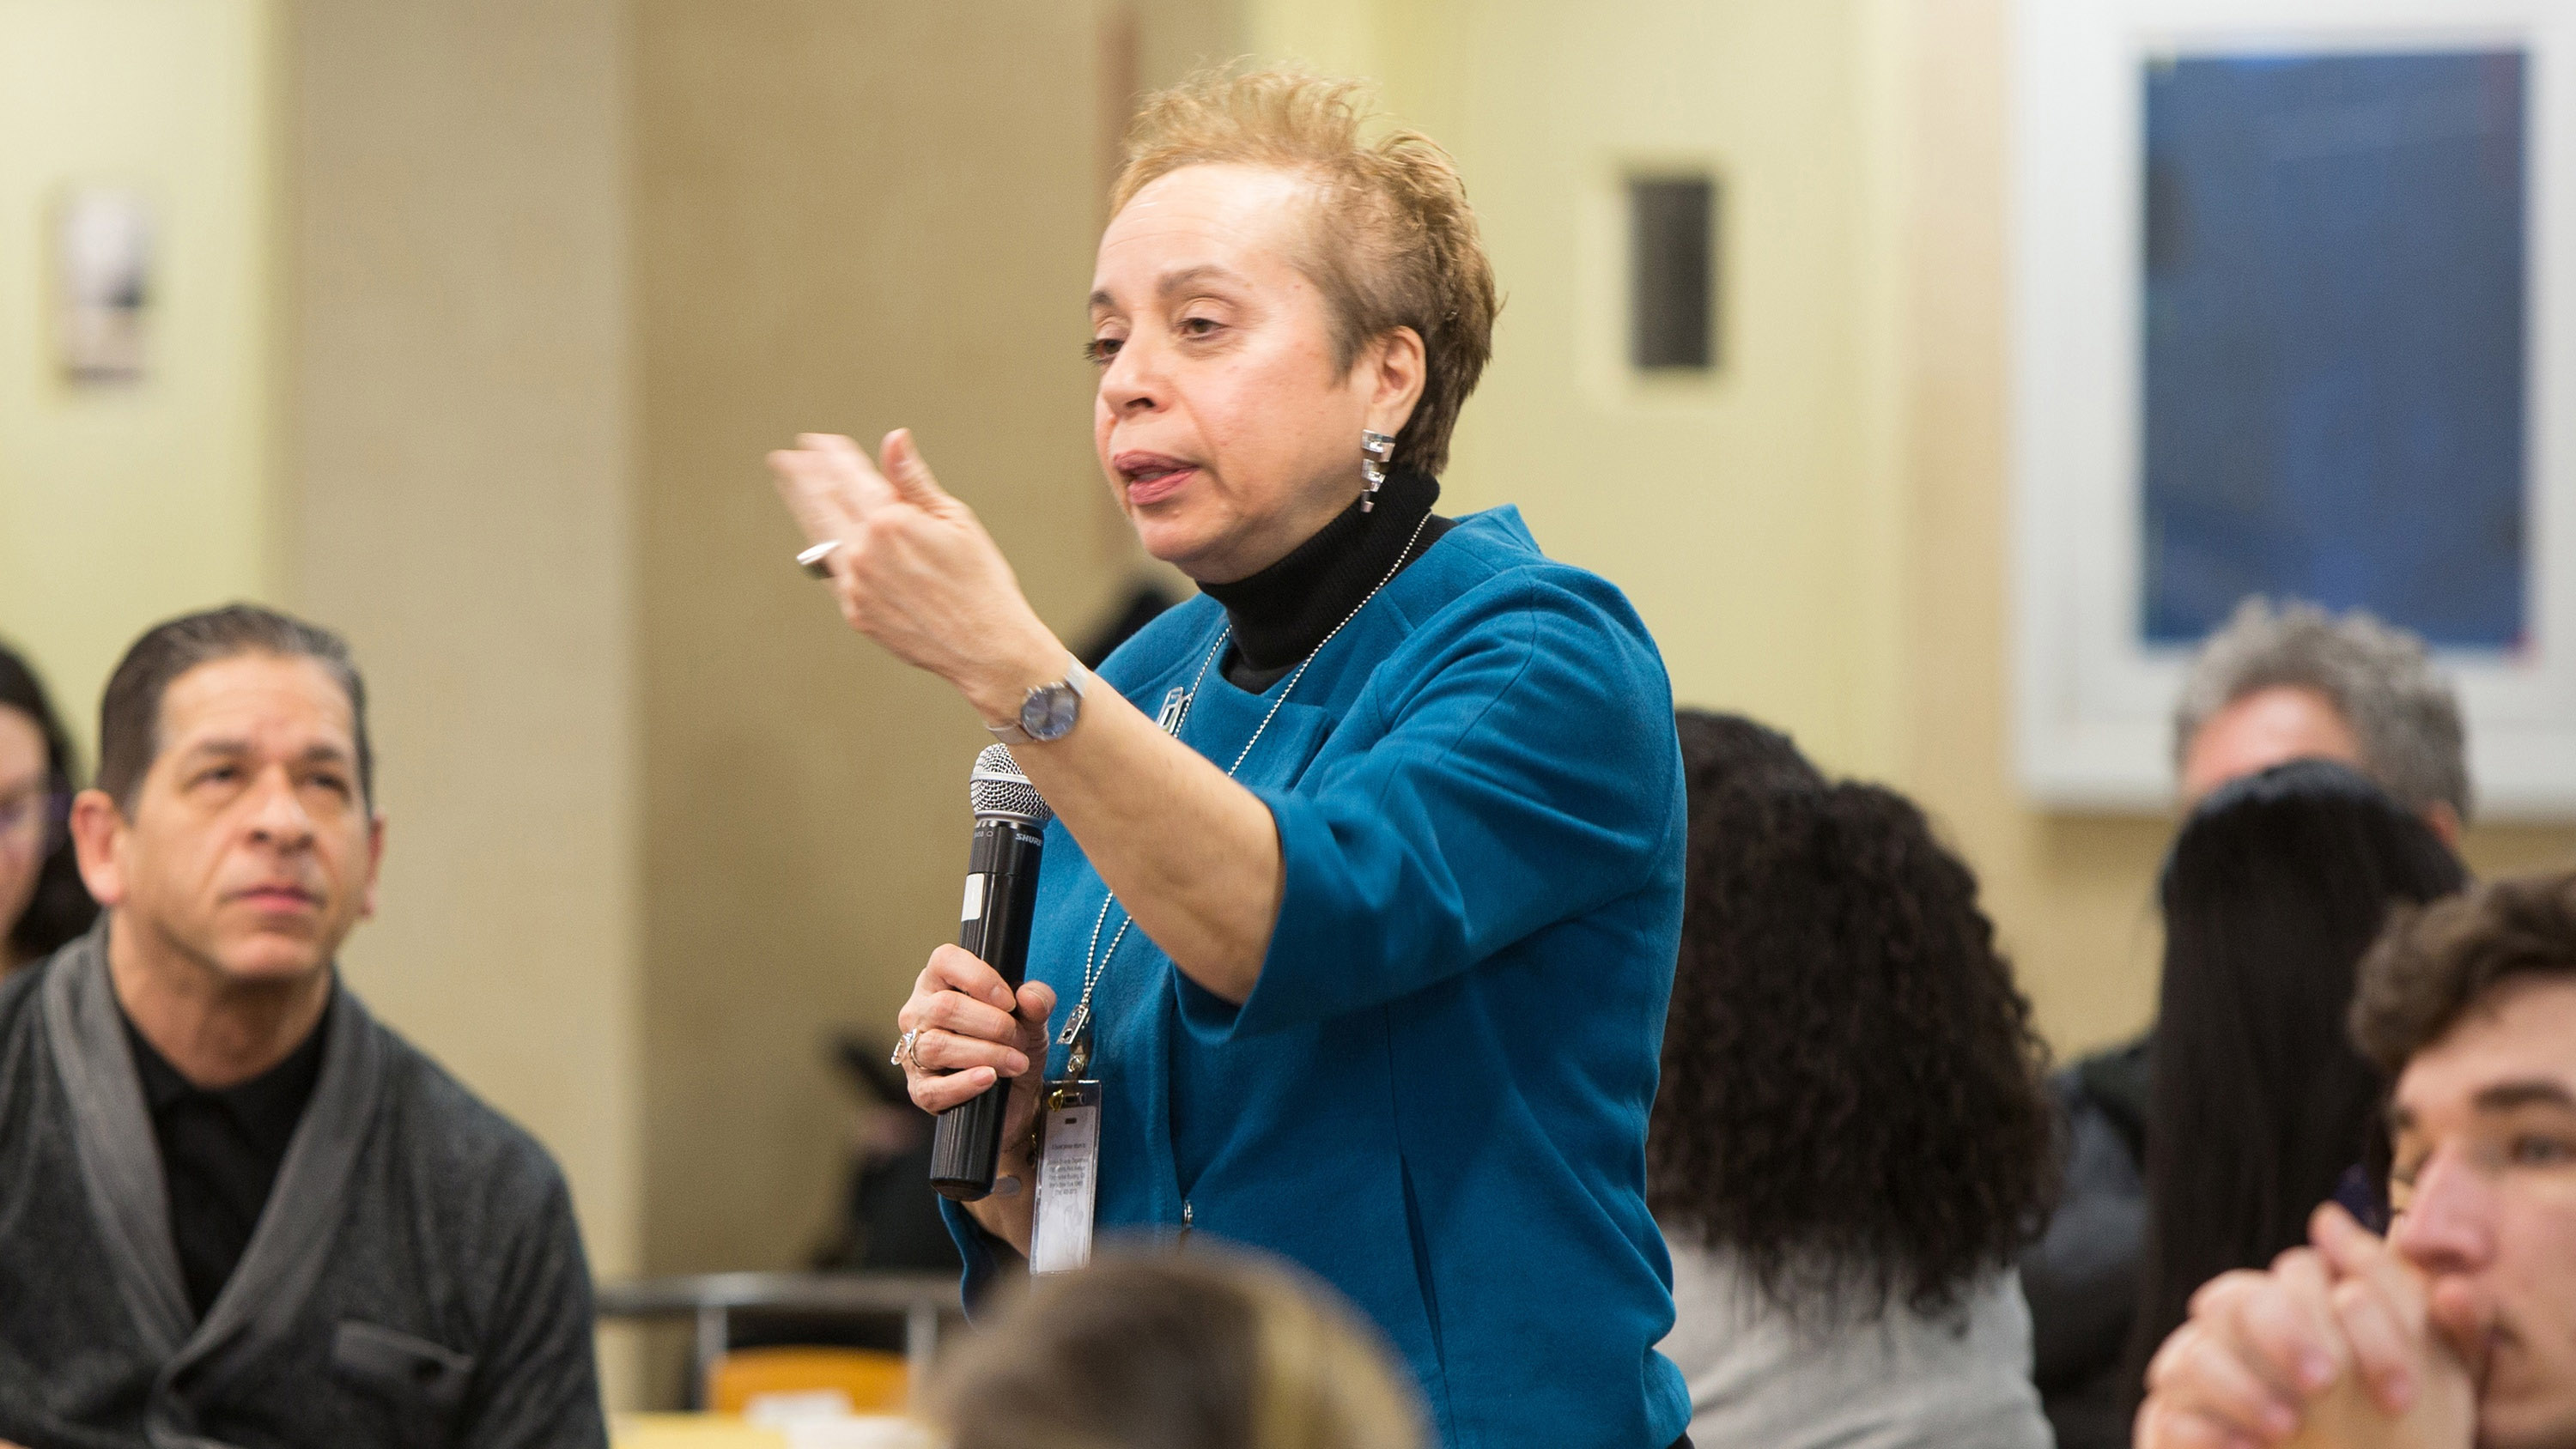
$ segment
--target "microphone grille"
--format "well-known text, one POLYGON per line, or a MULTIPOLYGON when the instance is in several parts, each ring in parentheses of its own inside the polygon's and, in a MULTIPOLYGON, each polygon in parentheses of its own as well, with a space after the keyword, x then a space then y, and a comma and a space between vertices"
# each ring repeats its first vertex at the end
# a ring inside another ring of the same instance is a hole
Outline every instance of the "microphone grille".
POLYGON ((1052 818, 1053 811, 1028 781, 1005 746, 996 744, 986 747, 977 758, 970 777, 970 806, 976 818, 1014 818, 1041 828, 1052 818))

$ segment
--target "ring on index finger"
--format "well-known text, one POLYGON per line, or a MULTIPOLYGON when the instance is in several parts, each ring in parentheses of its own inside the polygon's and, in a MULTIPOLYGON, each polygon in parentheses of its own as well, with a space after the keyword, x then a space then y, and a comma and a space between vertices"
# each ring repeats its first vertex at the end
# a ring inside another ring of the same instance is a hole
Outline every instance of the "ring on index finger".
POLYGON ((917 1059, 916 1049, 920 1033, 918 1029, 906 1030, 898 1040, 890 1056, 890 1064, 917 1072, 925 1070, 917 1059))

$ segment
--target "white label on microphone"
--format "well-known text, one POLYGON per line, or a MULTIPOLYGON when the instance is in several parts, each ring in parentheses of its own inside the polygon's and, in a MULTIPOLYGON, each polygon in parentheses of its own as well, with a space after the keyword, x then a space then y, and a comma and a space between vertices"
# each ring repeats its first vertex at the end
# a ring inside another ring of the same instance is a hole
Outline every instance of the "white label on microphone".
POLYGON ((1029 1264, 1034 1274, 1068 1271, 1085 1266, 1091 1254, 1099 1145, 1101 1083, 1095 1080, 1054 1083, 1046 1097, 1029 1264))
POLYGON ((988 874, 979 872, 967 875, 965 879, 963 902, 961 910, 961 924, 979 920, 983 912, 988 874))

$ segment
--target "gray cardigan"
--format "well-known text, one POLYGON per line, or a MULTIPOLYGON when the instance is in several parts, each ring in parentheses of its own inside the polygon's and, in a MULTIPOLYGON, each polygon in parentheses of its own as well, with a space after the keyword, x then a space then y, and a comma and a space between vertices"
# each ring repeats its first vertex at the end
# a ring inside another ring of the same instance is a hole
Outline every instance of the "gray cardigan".
POLYGON ((335 992, 320 1077, 241 1262, 202 1322, 196 1321, 181 1282, 159 1158, 105 967, 106 920, 87 936, 0 984, 0 1439, 36 1449, 265 1449, 269 1446, 604 1446, 606 1439, 593 1358, 591 1286, 565 1184, 545 1150, 370 1016, 345 985, 335 992))

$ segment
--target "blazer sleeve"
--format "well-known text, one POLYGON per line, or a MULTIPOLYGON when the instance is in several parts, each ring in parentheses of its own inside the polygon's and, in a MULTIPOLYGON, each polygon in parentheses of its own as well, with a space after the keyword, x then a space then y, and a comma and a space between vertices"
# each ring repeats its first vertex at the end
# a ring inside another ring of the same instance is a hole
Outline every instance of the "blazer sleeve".
POLYGON ((464 1422, 451 1442, 472 1449, 607 1449, 608 1438, 596 1369, 592 1283, 568 1191, 560 1177, 551 1175, 549 1190, 501 1265, 502 1287, 495 1300, 494 1340, 484 1346, 464 1422))
POLYGON ((1380 701, 1386 731, 1369 749, 1322 763, 1292 789, 1256 791, 1272 811, 1281 844, 1285 887, 1279 916, 1255 989, 1238 1010, 1184 981, 1185 1013, 1195 1031, 1222 1036, 1275 1031, 1383 1004, 1455 975, 1550 924, 1574 918, 1648 885, 1663 868, 1682 799, 1669 681, 1641 622, 1607 582, 1566 571, 1571 578, 1508 576, 1453 605, 1405 647, 1426 657, 1407 687, 1380 701))

